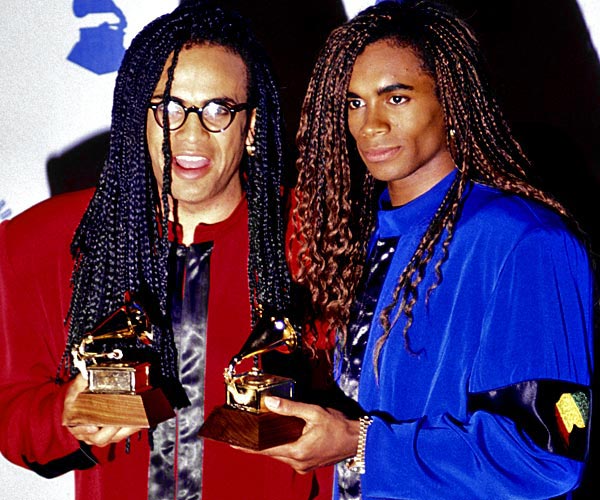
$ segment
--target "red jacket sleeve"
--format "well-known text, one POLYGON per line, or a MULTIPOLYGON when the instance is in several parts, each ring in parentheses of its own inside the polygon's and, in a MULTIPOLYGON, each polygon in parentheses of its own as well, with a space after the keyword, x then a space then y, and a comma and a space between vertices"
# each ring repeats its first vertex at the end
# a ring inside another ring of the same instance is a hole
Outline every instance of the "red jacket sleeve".
POLYGON ((79 443, 61 423, 66 386, 57 384, 55 380, 65 344, 67 331, 64 323, 70 299, 70 280, 72 265, 69 248, 76 227, 92 193, 87 191, 74 194, 63 195, 43 202, 10 220, 0 224, 0 352, 0 451, 8 460, 31 469, 47 477, 52 477, 68 470, 70 457, 81 452, 79 443))

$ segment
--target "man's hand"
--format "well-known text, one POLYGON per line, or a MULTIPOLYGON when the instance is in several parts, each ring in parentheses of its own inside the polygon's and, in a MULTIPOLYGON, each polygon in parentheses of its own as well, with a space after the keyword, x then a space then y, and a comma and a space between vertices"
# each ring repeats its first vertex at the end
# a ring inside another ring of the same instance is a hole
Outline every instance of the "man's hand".
MULTIPOLYGON (((96 425, 77 425, 66 427, 77 440, 82 441, 89 445, 103 447, 111 443, 116 443, 137 432, 142 429, 135 427, 124 427, 108 426, 100 427, 96 425)), ((65 397, 63 413, 63 421, 67 420, 77 396, 87 388, 87 382, 80 373, 75 379, 70 382, 65 397)))
POLYGON ((246 452, 270 456, 289 465, 298 472, 303 474, 320 467, 333 464, 356 454, 358 441, 359 427, 359 421, 349 420, 340 412, 336 410, 275 397, 265 397, 265 404, 269 410, 282 415, 289 415, 301 418, 306 422, 302 435, 297 441, 259 451, 255 451, 236 447, 246 452))

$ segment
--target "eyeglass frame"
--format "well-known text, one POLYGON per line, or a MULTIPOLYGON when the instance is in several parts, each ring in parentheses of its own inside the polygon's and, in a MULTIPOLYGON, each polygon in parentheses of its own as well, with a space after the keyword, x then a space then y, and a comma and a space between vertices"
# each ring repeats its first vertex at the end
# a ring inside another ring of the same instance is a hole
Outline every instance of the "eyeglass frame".
MULTIPOLYGON (((195 106, 185 106, 182 101, 176 98, 170 98, 168 102, 173 102, 181 106, 184 112, 184 118, 180 125, 172 129, 170 122, 169 123, 169 131, 174 131, 180 129, 186 122, 190 113, 194 112, 199 118, 200 123, 205 130, 211 133, 219 133, 224 131, 231 126, 238 112, 244 110, 252 109, 253 106, 248 102, 244 103, 232 104, 225 102, 221 99, 212 99, 208 101, 201 107, 195 106), (217 104, 227 109, 230 113, 230 121, 225 127, 215 130, 208 128, 204 122, 203 115, 203 110, 211 104, 217 104)), ((164 128, 164 126, 160 123, 158 115, 160 106, 165 104, 165 100, 161 100, 160 102, 148 104, 148 109, 152 109, 155 120, 159 127, 164 128)))

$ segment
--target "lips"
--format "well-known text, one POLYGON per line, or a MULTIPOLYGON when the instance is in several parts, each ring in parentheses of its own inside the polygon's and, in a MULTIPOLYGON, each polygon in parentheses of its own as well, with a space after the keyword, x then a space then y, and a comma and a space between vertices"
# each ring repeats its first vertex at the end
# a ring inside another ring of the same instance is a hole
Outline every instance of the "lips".
POLYGON ((375 147, 373 148, 365 149, 361 149, 361 153, 366 161, 374 163, 386 161, 390 159, 396 155, 400 149, 400 147, 375 147))
POLYGON ((211 163, 210 159, 204 156, 198 155, 178 155, 174 157, 172 171, 179 177, 189 179, 194 179, 205 174, 208 170, 211 163))

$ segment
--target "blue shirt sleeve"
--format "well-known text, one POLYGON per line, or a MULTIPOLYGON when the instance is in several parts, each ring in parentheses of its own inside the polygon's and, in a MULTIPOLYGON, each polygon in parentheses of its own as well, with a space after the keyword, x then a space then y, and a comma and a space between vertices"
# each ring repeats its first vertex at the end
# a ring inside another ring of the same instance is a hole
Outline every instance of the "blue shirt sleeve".
MULTIPOLYGON (((480 335, 479 346, 464 393, 487 391, 530 380, 556 380, 589 386, 593 367, 592 346, 593 275, 586 251, 574 236, 566 231, 540 228, 527 233, 506 255, 487 303, 483 303, 484 313, 481 327, 473 328, 473 335, 480 335)), ((535 444, 516 422, 504 416, 486 411, 473 411, 465 419, 449 413, 424 415, 411 421, 393 421, 376 418, 368 431, 366 447, 366 472, 361 481, 364 498, 401 498, 454 499, 474 498, 547 499, 572 490, 581 479, 585 463, 547 451, 535 444)))

